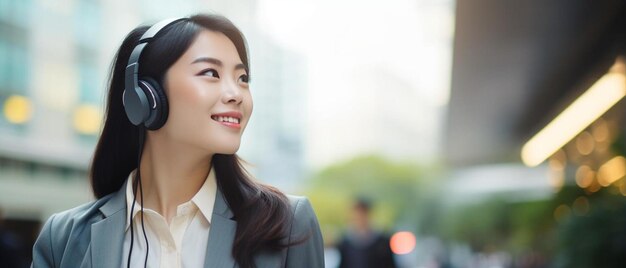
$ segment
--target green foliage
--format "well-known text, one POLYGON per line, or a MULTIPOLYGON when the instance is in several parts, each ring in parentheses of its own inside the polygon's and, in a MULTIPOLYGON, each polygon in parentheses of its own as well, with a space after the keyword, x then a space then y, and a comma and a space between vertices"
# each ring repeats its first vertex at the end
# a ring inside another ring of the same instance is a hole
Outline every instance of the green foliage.
POLYGON ((364 156, 331 166, 316 173, 310 181, 310 187, 306 193, 315 207, 326 242, 332 244, 344 229, 349 220, 351 207, 356 196, 367 196, 375 202, 373 217, 376 225, 385 229, 413 226, 411 231, 424 235, 438 236, 444 240, 468 243, 477 252, 508 251, 516 258, 535 254, 555 267, 621 267, 626 261, 626 213, 626 200, 615 186, 601 188, 598 192, 590 193, 574 185, 567 185, 548 200, 513 201, 506 196, 494 196, 481 202, 445 208, 438 204, 447 197, 444 189, 437 189, 433 179, 437 174, 435 169, 425 169, 414 164, 392 162, 377 156, 364 156), (576 213, 575 202, 579 197, 585 197, 589 203, 588 212, 576 213), (555 210, 564 204, 572 212, 555 220, 555 210))
POLYGON ((548 250, 553 247, 552 238, 552 229, 554 222, 552 215, 554 206, 550 200, 539 200, 520 202, 511 202, 504 196, 492 196, 494 197, 468 205, 462 205, 447 210, 442 216, 440 227, 437 231, 442 238, 448 241, 463 241, 469 244, 474 251, 487 252, 498 250, 504 250, 514 253, 523 252, 529 249, 540 250, 548 250))
POLYGON ((511 223, 509 219, 512 213, 510 205, 498 198, 494 198, 485 202, 466 206, 458 207, 447 212, 441 231, 442 236, 448 240, 465 241, 474 249, 480 251, 489 251, 496 248, 502 248, 505 242, 506 237, 511 229, 511 223))
POLYGON ((553 215, 554 205, 548 200, 536 200, 538 201, 523 202, 511 204, 511 214, 510 212, 511 230, 510 238, 508 245, 511 251, 515 253, 525 252, 529 249, 537 250, 545 253, 553 250, 554 238, 555 235, 553 230, 554 224, 553 215))
POLYGON ((406 222, 415 222, 420 209, 420 193, 424 192, 420 186, 424 186, 424 170, 414 164, 393 162, 378 156, 371 155, 357 158, 325 168, 312 177, 310 186, 305 194, 309 197, 315 208, 324 235, 327 242, 332 243, 344 229, 349 220, 351 207, 356 196, 364 196, 372 200, 374 205, 372 215, 375 225, 387 229, 395 227, 399 221, 406 222))
POLYGON ((572 214, 558 226, 558 241, 557 252, 554 264, 555 267, 622 267, 626 261, 626 220, 626 200, 621 194, 614 192, 609 188, 604 188, 589 197, 590 203, 590 212, 580 215, 572 214))
POLYGON ((441 224, 437 230, 439 236, 448 241, 462 241, 469 244, 475 252, 506 251, 518 257, 530 252, 535 252, 548 259, 553 267, 622 267, 626 259, 626 200, 615 186, 603 188, 593 194, 575 186, 564 186, 551 199, 519 202, 512 202, 503 196, 496 196, 484 201, 447 210, 442 216, 441 224), (576 209, 575 200, 582 197, 590 202, 586 209, 576 209), (555 215, 555 209, 562 205, 566 206, 570 212, 557 219, 555 215))

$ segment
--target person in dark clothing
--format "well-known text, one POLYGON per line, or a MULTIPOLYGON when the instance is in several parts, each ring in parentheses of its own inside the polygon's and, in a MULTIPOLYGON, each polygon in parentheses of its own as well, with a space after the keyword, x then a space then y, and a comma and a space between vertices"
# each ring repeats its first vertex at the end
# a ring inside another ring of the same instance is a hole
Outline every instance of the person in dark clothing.
POLYGON ((1 209, 0 211, 0 268, 17 268, 28 267, 28 263, 22 254, 24 249, 24 245, 18 236, 8 230, 3 229, 3 217, 1 209))
POLYGON ((367 199, 359 198, 353 207, 351 227, 342 238, 338 244, 338 248, 341 258, 338 268, 393 268, 397 267, 395 263, 389 242, 389 237, 380 232, 376 231, 371 228, 369 216, 371 204, 367 199))

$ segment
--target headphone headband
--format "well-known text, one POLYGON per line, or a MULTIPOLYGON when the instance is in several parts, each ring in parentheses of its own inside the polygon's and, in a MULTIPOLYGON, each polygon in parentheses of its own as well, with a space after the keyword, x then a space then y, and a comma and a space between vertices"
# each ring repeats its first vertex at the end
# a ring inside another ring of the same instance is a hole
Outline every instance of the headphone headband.
POLYGON ((169 18, 156 23, 147 30, 141 37, 138 43, 133 50, 129 59, 126 69, 126 82, 125 89, 130 89, 134 88, 138 86, 138 81, 137 77, 138 71, 138 64, 141 53, 149 41, 150 41, 164 28, 172 24, 181 20, 185 20, 186 18, 169 18), (133 84, 129 84, 130 81, 133 84))
POLYGON ((147 30, 142 36, 139 41, 139 43, 147 42, 152 38, 158 34, 158 32, 169 25, 181 20, 185 20, 187 18, 180 17, 182 18, 170 18, 162 20, 156 23, 147 30))
POLYGON ((144 122, 148 119, 151 110, 142 107, 149 107, 149 102, 146 95, 142 93, 138 83, 139 59, 142 52, 145 47, 160 31, 168 26, 181 20, 187 20, 187 18, 170 18, 157 22, 146 31, 141 37, 138 43, 132 51, 125 69, 125 87, 123 99, 123 104, 129 119, 134 125, 138 125, 144 122))

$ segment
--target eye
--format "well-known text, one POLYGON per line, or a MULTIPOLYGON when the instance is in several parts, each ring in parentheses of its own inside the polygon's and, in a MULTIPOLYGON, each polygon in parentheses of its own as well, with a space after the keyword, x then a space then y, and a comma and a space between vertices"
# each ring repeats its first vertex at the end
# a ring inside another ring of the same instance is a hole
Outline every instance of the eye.
POLYGON ((220 78, 219 74, 218 73, 215 69, 207 69, 202 71, 197 75, 203 75, 211 77, 220 78))
POLYGON ((240 76, 238 80, 239 84, 240 83, 248 84, 249 82, 249 78, 247 74, 244 74, 240 76))

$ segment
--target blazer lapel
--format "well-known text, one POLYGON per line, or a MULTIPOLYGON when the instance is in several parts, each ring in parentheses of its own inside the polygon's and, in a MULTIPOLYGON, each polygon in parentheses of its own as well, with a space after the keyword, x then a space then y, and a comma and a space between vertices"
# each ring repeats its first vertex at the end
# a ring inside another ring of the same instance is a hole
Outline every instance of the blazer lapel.
POLYGON ((124 230, 126 214, 126 207, 125 194, 126 184, 109 199, 100 209, 105 219, 93 224, 91 230, 91 249, 92 267, 119 267, 121 262, 124 236, 124 230))
MULTIPOLYGON (((90 250, 91 248, 92 267, 119 267, 121 262, 124 236, 124 228, 126 221, 126 209, 125 190, 125 185, 111 197, 100 209, 105 218, 98 222, 92 224, 90 250)), ((234 240, 236 228, 236 221, 232 220, 233 214, 226 202, 219 188, 216 194, 216 199, 212 216, 205 258, 204 267, 228 268, 237 266, 232 255, 232 248, 234 240)))
POLYGON ((204 266, 206 268, 210 268, 235 267, 235 262, 232 255, 232 248, 234 240, 236 228, 236 222, 232 219, 233 215, 224 198, 221 192, 218 188, 213 212, 211 222, 204 266))

